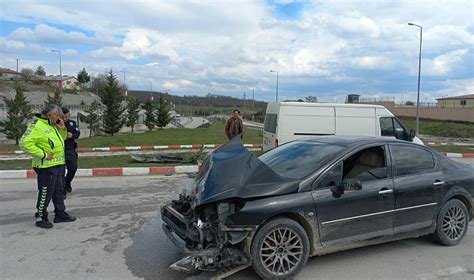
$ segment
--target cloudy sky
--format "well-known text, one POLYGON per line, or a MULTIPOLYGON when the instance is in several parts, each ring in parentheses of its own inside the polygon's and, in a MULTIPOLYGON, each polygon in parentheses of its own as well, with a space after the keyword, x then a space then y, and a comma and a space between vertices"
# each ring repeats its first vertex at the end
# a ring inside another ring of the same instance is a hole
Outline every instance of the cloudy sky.
POLYGON ((279 99, 293 99, 313 95, 324 101, 342 102, 346 94, 354 93, 369 97, 391 97, 397 100, 415 100, 417 85, 419 41, 419 28, 406 25, 413 22, 423 26, 421 101, 429 102, 442 96, 474 93, 474 1, 322 1, 318 2, 282 0, 262 1, 108 1, 104 0, 88 1, 14 1, 0 0, 0 67, 16 68, 15 58, 20 58, 20 68, 43 66, 48 74, 59 74, 58 57, 51 49, 62 50, 63 74, 74 75, 82 68, 93 74, 103 73, 112 68, 123 81, 123 69, 130 89, 148 90, 152 84, 155 91, 169 90, 174 95, 204 95, 208 93, 242 97, 245 92, 248 99, 254 86, 256 99, 271 101, 275 99, 276 74, 269 70, 279 71, 279 99))

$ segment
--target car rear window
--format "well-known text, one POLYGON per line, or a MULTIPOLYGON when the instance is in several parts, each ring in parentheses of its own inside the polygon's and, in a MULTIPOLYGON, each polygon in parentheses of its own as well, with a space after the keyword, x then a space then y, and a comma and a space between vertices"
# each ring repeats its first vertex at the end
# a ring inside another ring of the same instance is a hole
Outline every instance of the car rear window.
POLYGON ((259 159, 282 177, 297 179, 301 179, 309 175, 314 171, 318 169, 331 160, 345 148, 344 146, 325 143, 294 141, 269 151, 260 156, 259 159))
POLYGON ((264 126, 264 130, 267 132, 274 133, 276 133, 277 118, 277 114, 266 114, 264 126))

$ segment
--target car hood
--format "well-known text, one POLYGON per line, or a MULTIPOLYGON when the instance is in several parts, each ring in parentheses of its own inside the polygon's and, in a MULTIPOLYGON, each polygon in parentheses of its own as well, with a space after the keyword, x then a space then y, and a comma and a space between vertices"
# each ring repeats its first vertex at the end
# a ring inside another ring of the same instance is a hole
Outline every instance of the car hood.
POLYGON ((249 198, 274 196, 298 192, 299 180, 281 177, 251 153, 242 145, 240 135, 226 143, 207 156, 196 179, 196 206, 200 205, 232 198, 249 198))

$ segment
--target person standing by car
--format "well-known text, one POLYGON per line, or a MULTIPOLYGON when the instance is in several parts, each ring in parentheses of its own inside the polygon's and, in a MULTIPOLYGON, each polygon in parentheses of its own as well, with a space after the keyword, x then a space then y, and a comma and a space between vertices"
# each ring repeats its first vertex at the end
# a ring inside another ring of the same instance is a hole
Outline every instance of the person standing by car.
POLYGON ((230 140, 243 132, 243 122, 240 116, 240 111, 237 109, 235 109, 232 115, 228 120, 225 127, 225 132, 229 140, 230 140))
POLYGON ((62 107, 63 118, 67 132, 67 137, 65 141, 65 160, 67 171, 65 178, 65 190, 68 192, 72 192, 72 188, 71 183, 74 177, 78 167, 77 160, 78 162, 77 144, 76 140, 80 137, 80 131, 75 121, 70 119, 70 110, 66 107, 62 107))
POLYGON ((49 222, 47 209, 51 200, 53 200, 55 216, 54 223, 67 222, 72 222, 77 219, 70 215, 65 211, 64 198, 64 187, 62 183, 61 172, 61 166, 65 164, 64 155, 64 141, 67 135, 66 129, 64 123, 60 118, 62 112, 60 107, 56 105, 47 105, 41 112, 41 114, 36 114, 34 120, 27 128, 20 141, 20 146, 22 150, 33 157, 32 165, 37 175, 38 194, 35 215, 36 221, 35 225, 42 228, 52 228, 53 224, 49 222))

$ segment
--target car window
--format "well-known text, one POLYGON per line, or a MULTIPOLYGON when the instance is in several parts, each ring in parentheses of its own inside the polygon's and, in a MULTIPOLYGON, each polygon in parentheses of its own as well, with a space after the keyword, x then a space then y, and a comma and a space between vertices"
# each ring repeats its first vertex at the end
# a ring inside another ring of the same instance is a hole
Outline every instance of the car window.
POLYGON ((432 153, 424 149, 405 145, 391 145, 390 149, 395 166, 395 176, 400 176, 419 173, 429 171, 434 168, 434 159, 432 153))
POLYGON ((380 120, 381 136, 394 136, 393 118, 389 117, 381 117, 380 120))
POLYGON ((346 147, 338 145, 325 143, 313 142, 294 141, 269 151, 259 156, 259 159, 274 171, 281 176, 296 179, 302 179, 323 166, 330 161, 342 151, 346 147))
POLYGON ((264 130, 267 132, 274 133, 276 133, 277 118, 277 114, 266 114, 264 126, 264 130))
POLYGON ((317 184, 317 188, 324 188, 333 185, 339 185, 342 180, 351 179, 356 179, 362 182, 380 179, 373 174, 381 174, 379 173, 374 173, 375 170, 382 168, 386 168, 385 153, 384 146, 377 146, 361 150, 338 164, 325 174, 321 180, 317 184))
POLYGON ((374 175, 374 171, 381 168, 386 168, 385 151, 384 146, 377 146, 364 149, 351 156, 344 161, 343 168, 343 179, 356 179, 361 181, 369 181, 379 179, 381 179, 374 175))
POLYGON ((337 165, 330 169, 318 183, 317 188, 323 188, 334 185, 340 185, 342 180, 342 170, 343 172, 342 166, 343 168, 342 162, 341 162, 337 164, 337 165))

